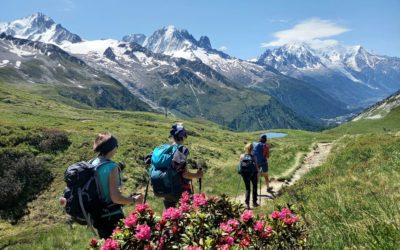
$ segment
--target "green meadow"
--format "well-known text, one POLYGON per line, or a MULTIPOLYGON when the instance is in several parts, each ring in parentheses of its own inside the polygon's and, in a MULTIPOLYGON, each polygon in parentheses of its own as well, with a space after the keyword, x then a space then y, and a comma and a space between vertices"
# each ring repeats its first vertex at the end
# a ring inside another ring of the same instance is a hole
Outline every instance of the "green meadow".
MULTIPOLYGON (((0 248, 13 249, 85 249, 92 234, 84 226, 66 224, 67 217, 57 203, 64 187, 63 173, 68 166, 76 161, 87 160, 95 156, 91 150, 93 141, 98 132, 109 131, 118 137, 120 146, 114 160, 125 162, 127 166, 124 172, 124 192, 128 194, 138 191, 143 192, 148 176, 142 162, 144 156, 159 144, 168 142, 169 129, 172 123, 178 121, 183 122, 189 131, 189 137, 186 144, 190 151, 190 169, 200 164, 206 168, 202 191, 209 195, 219 195, 224 193, 234 198, 239 184, 240 192, 245 191, 240 177, 236 172, 236 166, 245 143, 255 141, 263 131, 248 133, 238 133, 202 119, 182 119, 151 113, 77 108, 18 89, 11 85, 0 83, 0 139, 1 153, 29 153, 42 162, 44 170, 52 177, 50 182, 28 197, 15 208, 5 208, 0 221, 0 248), (36 137, 50 129, 56 129, 67 133, 70 144, 67 148, 49 153, 32 143, 36 137)), ((305 155, 317 142, 334 142, 334 148, 326 163, 310 172, 297 184, 285 190, 283 195, 276 200, 266 202, 257 212, 268 213, 278 206, 289 203, 294 205, 306 221, 310 231, 309 244, 316 249, 370 248, 383 249, 394 249, 399 246, 400 224, 399 211, 400 135, 400 109, 398 108, 382 119, 351 122, 327 131, 315 132, 281 129, 272 131, 287 133, 287 137, 269 140, 271 145, 270 174, 276 178, 287 179, 305 155)), ((154 198, 150 190, 149 203, 159 214, 162 210, 161 200, 154 198)), ((131 206, 125 206, 125 213, 129 213, 131 206)), ((193 183, 197 192, 198 183, 193 183)))

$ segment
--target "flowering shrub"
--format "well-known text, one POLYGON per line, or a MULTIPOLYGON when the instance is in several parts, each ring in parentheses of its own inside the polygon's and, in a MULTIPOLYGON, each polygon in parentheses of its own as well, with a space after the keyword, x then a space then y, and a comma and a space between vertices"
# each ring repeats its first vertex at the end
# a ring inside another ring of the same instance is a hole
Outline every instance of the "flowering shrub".
POLYGON ((255 249, 298 249, 305 248, 306 234, 304 225, 296 214, 289 208, 283 208, 279 211, 275 211, 269 216, 254 215, 251 210, 244 210, 242 205, 230 202, 226 196, 208 198, 203 194, 196 194, 191 197, 185 192, 180 199, 178 207, 166 209, 163 213, 161 218, 156 218, 152 209, 146 204, 137 205, 135 211, 119 224, 109 239, 97 241, 91 238, 89 249, 100 249, 104 250, 119 249, 145 249, 150 250, 173 249, 199 250, 208 249, 217 249, 221 250, 250 248, 255 249))

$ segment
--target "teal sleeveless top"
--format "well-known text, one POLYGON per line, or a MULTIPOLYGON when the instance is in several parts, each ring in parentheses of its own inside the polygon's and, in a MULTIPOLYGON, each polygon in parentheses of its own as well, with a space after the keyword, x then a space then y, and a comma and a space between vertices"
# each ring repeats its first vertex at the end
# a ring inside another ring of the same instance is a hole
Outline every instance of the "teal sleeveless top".
MULTIPOLYGON (((109 179, 110 173, 116 168, 118 168, 118 164, 111 160, 106 163, 100 166, 97 170, 101 187, 103 192, 103 197, 106 202, 112 203, 111 196, 110 198, 109 179)), ((105 159, 97 158, 93 160, 92 165, 96 166, 106 161, 105 159)), ((121 185, 121 181, 119 177, 118 180, 118 185, 121 185)))

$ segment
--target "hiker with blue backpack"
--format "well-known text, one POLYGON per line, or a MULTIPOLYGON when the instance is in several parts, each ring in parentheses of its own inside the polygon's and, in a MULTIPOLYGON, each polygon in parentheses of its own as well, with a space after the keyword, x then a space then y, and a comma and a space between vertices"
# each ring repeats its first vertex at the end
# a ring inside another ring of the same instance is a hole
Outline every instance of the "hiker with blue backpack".
POLYGON ((136 194, 129 197, 123 195, 119 189, 122 182, 120 174, 121 169, 125 165, 116 163, 112 159, 118 148, 118 142, 116 138, 109 133, 99 133, 95 140, 93 147, 94 152, 99 153, 96 158, 88 162, 83 161, 73 164, 65 171, 64 176, 67 186, 64 191, 65 211, 71 216, 74 221, 84 225, 88 225, 93 231, 93 227, 97 229, 99 237, 104 239, 110 237, 117 224, 124 216, 122 209, 122 205, 137 203, 142 203, 143 199, 140 194, 136 194))
POLYGON ((260 169, 260 173, 264 178, 266 183, 267 191, 268 192, 272 192, 272 187, 270 187, 269 177, 268 172, 269 169, 268 162, 270 147, 270 146, 267 142, 267 136, 266 134, 262 134, 259 139, 259 143, 255 143, 254 150, 253 149, 255 155, 257 159, 257 163, 260 169))
POLYGON ((240 156, 240 162, 238 168, 238 172, 242 177, 245 184, 246 191, 245 196, 245 200, 246 208, 250 210, 249 201, 250 203, 251 183, 252 185, 252 195, 253 207, 258 207, 259 205, 257 202, 257 183, 259 168, 257 163, 257 159, 255 155, 253 155, 253 143, 247 143, 244 148, 245 153, 240 156))
POLYGON ((191 180, 197 178, 201 179, 203 176, 203 171, 199 168, 195 174, 188 171, 187 162, 187 158, 189 154, 189 151, 183 144, 188 135, 182 123, 177 123, 172 125, 170 132, 170 137, 172 140, 172 144, 163 144, 155 148, 152 153, 151 156, 150 181, 155 195, 157 197, 163 198, 165 209, 176 206, 183 192, 187 191, 192 194, 191 180))

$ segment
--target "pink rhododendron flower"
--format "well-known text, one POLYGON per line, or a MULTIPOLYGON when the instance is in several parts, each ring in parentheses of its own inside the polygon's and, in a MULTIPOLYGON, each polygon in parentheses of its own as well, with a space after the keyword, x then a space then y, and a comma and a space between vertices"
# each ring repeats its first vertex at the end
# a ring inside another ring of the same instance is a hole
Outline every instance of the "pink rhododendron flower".
POLYGON ((175 223, 172 227, 172 233, 174 234, 178 234, 179 232, 179 228, 175 223))
POLYGON ((146 212, 146 211, 149 207, 150 206, 146 203, 140 203, 142 204, 137 204, 136 207, 136 212, 140 213, 142 214, 146 212))
POLYGON ((152 244, 148 244, 144 249, 145 250, 153 250, 154 248, 152 244))
POLYGON ((165 219, 169 219, 176 220, 181 218, 182 216, 182 211, 177 208, 172 207, 167 209, 163 212, 163 214, 162 218, 165 219))
POLYGON ((187 250, 203 250, 203 248, 201 247, 188 246, 186 249, 187 250))
POLYGON ((251 210, 247 210, 241 215, 241 219, 243 222, 247 222, 253 218, 253 214, 251 210))
POLYGON ((186 191, 184 192, 183 192, 181 197, 179 201, 180 201, 181 204, 188 203, 190 200, 190 196, 188 192, 186 191))
POLYGON ((286 217, 291 215, 292 213, 292 211, 290 209, 286 208, 282 208, 280 213, 280 217, 281 219, 286 218, 286 217))
POLYGON ((280 217, 280 212, 278 211, 273 211, 271 214, 271 218, 276 220, 277 219, 281 218, 280 217))
POLYGON ((298 221, 298 217, 296 216, 292 216, 294 217, 284 218, 283 221, 286 225, 291 225, 296 222, 298 221))
POLYGON ((222 244, 224 245, 220 245, 218 249, 221 250, 229 250, 229 248, 230 248, 228 244, 222 244))
POLYGON ((263 232, 264 230, 264 223, 261 221, 257 221, 254 226, 254 230, 258 232, 263 232))
POLYGON ((245 235, 241 242, 240 241, 239 245, 246 248, 250 246, 251 241, 251 237, 249 235, 245 235))
POLYGON ((118 242, 112 239, 107 239, 104 243, 101 249, 104 250, 117 250, 119 249, 119 245, 118 242))
POLYGON ((201 246, 197 247, 193 246, 189 246, 185 249, 188 250, 203 250, 203 248, 201 246))
POLYGON ((120 230, 118 227, 113 230, 112 235, 116 234, 121 231, 120 230))
POLYGON ((167 222, 165 219, 161 219, 155 226, 156 230, 160 231, 165 228, 165 226, 167 222))
POLYGON ((163 237, 161 237, 158 242, 158 248, 156 249, 163 249, 165 242, 165 238, 163 237))
POLYGON ((132 213, 133 214, 129 214, 131 215, 125 219, 125 226, 127 227, 131 227, 136 225, 137 221, 138 218, 136 214, 132 213))
POLYGON ((185 203, 183 203, 179 208, 179 210, 183 213, 185 213, 191 210, 189 209, 191 208, 189 204, 185 203))
POLYGON ((196 207, 203 206, 207 204, 207 200, 204 193, 200 193, 202 194, 194 194, 193 199, 193 205, 196 207))
POLYGON ((267 226, 269 227, 266 227, 266 231, 265 232, 262 236, 262 237, 266 238, 270 236, 272 234, 273 230, 271 226, 267 226))
POLYGON ((152 217, 155 213, 153 210, 149 209, 148 212, 152 217))
POLYGON ((220 226, 221 230, 222 230, 227 233, 231 233, 233 230, 232 226, 231 226, 227 223, 221 223, 220 226))
POLYGON ((90 241, 90 246, 93 247, 97 247, 98 242, 97 241, 95 238, 92 238, 90 241))
POLYGON ((143 225, 138 225, 136 229, 137 230, 137 234, 136 232, 135 236, 137 239, 145 241, 145 240, 149 240, 151 236, 151 231, 150 227, 146 224, 141 224, 143 225))
POLYGON ((224 242, 230 246, 233 246, 234 244, 234 238, 231 236, 225 236, 224 238, 224 242))
POLYGON ((233 228, 237 228, 240 224, 238 220, 234 219, 229 219, 227 223, 233 227, 233 228))

